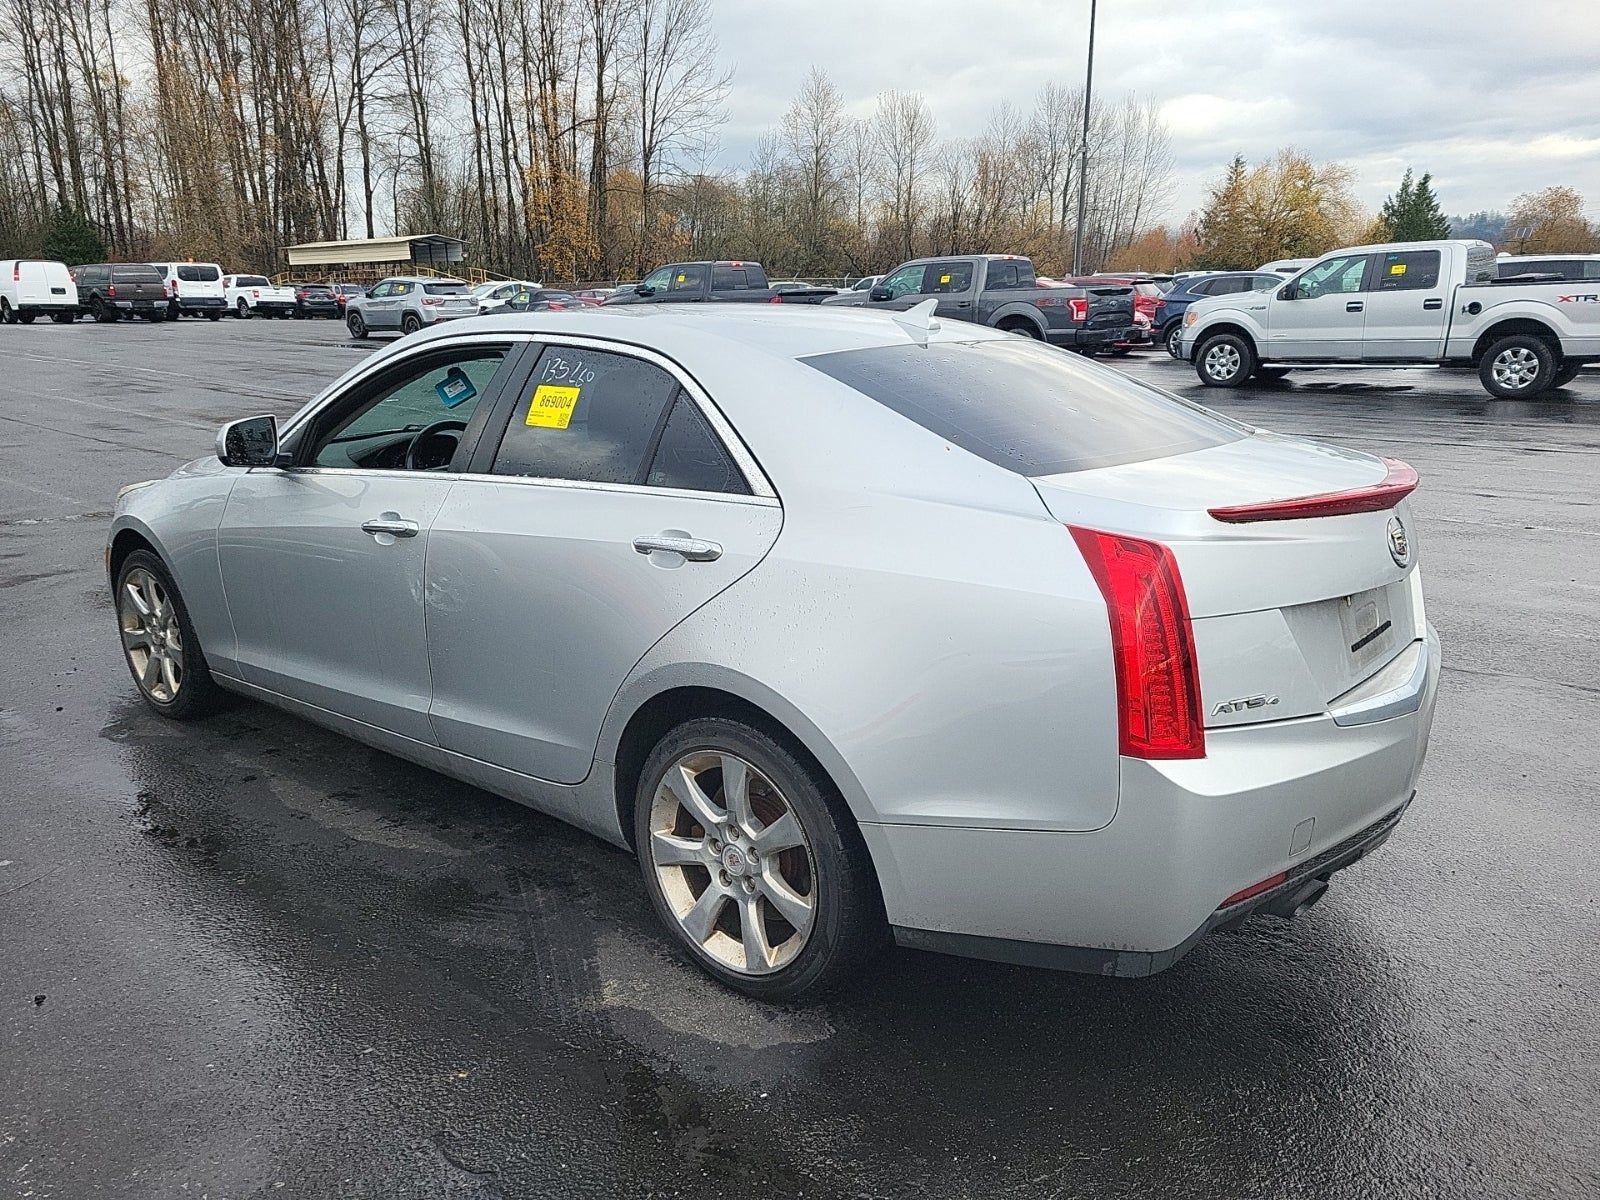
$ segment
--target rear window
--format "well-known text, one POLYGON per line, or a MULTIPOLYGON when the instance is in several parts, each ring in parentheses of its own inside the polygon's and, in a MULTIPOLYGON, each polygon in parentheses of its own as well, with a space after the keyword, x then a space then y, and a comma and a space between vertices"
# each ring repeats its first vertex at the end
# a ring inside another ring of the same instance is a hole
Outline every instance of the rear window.
POLYGON ((164 274, 151 264, 128 264, 113 266, 113 273, 116 280, 126 282, 155 282, 160 283, 164 281, 164 274))
POLYGON ((332 295, 331 289, 325 285, 303 284, 298 289, 309 294, 322 295, 332 295))
POLYGON ((236 276, 235 283, 235 287, 264 287, 271 286, 265 277, 257 276, 236 276))
POLYGON ((1246 435, 1245 427, 1114 372, 1073 361, 1067 354, 1017 338, 990 341, 878 347, 808 357, 804 363, 860 392, 947 441, 990 462, 1033 478, 1154 459, 1228 443, 1246 435))
POLYGON ((183 282, 217 282, 221 277, 219 269, 215 265, 195 264, 184 263, 176 265, 176 277, 183 282))
POLYGON ((431 295, 460 295, 467 294, 468 288, 464 283, 428 283, 423 285, 424 293, 431 295))

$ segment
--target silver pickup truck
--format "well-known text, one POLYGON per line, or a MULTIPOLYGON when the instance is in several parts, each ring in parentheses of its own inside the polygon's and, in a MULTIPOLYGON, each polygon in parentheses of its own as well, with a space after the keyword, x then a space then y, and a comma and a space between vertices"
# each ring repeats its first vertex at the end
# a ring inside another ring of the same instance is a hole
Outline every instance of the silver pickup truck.
POLYGON ((1352 366, 1396 368, 1433 367, 1476 369, 1484 388, 1496 398, 1524 399, 1570 382, 1586 362, 1600 361, 1600 282, 1499 280, 1494 249, 1482 241, 1436 241, 1354 247, 1327 254, 1275 290, 1214 297, 1196 302, 1185 312, 1181 351, 1206 386, 1235 387, 1252 377, 1271 381, 1295 369, 1352 366))

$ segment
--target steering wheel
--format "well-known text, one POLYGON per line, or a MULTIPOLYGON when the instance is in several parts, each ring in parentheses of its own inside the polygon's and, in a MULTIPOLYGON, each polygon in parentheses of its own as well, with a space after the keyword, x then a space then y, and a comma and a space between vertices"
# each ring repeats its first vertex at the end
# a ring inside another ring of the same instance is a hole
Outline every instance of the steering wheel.
POLYGON ((419 464, 419 449, 424 446, 429 439, 437 435, 452 432, 457 435, 454 439, 455 444, 459 445, 461 432, 467 427, 465 422, 453 419, 446 419, 431 423, 420 430, 413 436, 406 448, 404 464, 406 470, 434 470, 447 466, 454 450, 439 463, 419 464))

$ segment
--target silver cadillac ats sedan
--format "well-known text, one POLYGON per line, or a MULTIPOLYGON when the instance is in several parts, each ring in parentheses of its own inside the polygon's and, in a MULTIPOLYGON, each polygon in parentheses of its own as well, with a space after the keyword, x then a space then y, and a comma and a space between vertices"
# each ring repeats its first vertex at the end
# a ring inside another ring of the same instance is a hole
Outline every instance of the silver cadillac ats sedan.
POLYGON ((1424 612, 1407 465, 1245 427, 1087 361, 1016 336, 913 312, 892 317, 849 310, 711 304, 483 318, 408 337, 365 360, 279 428, 271 416, 233 422, 211 455, 119 496, 107 554, 122 642, 138 691, 161 716, 198 719, 238 692, 549 813, 632 851, 666 930, 685 955, 726 984, 763 998, 795 997, 839 983, 886 943, 1129 977, 1166 969, 1209 931, 1261 912, 1287 917, 1318 900, 1332 876, 1386 840, 1411 801, 1429 736, 1441 654, 1424 612))

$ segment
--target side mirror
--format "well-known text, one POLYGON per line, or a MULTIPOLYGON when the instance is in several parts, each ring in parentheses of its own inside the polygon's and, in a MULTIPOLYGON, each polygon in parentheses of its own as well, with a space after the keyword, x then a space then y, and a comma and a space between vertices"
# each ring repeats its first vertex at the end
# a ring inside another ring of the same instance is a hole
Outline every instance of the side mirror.
POLYGON ((640 296, 651 296, 655 294, 655 289, 647 284, 639 283, 634 286, 633 291, 640 296))
POLYGON ((881 285, 878 285, 871 288, 869 295, 869 299, 874 302, 878 302, 887 301, 893 299, 893 294, 888 288, 881 285))
POLYGON ((264 415, 234 421, 224 426, 218 434, 216 445, 217 456, 224 465, 250 467, 275 465, 278 460, 278 439, 276 417, 264 415))

